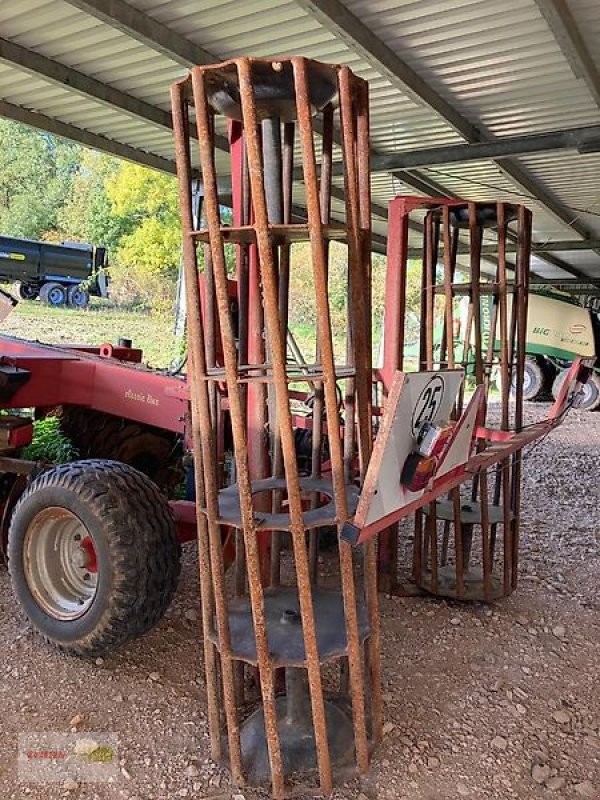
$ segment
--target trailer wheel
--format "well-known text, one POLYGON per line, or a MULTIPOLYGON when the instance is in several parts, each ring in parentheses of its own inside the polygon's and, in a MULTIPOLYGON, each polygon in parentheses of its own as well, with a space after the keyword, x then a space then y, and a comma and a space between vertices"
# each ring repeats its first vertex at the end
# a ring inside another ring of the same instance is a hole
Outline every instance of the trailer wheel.
POLYGON ((83 656, 96 656, 143 634, 159 621, 175 593, 179 571, 180 548, 173 519, 165 497, 147 477, 131 467, 113 461, 89 459, 50 469, 35 479, 22 495, 12 516, 8 545, 9 569, 15 593, 32 624, 50 643, 64 651, 83 656))
POLYGON ((38 297, 40 292, 40 288, 39 284, 33 283, 19 283, 19 296, 24 300, 34 300, 38 297))
POLYGON ((52 307, 59 307, 65 305, 67 298, 67 291, 66 287, 56 282, 50 282, 42 285, 39 295, 42 302, 52 307))
POLYGON ((80 286, 72 286, 68 288, 67 297, 67 302, 69 306, 78 309, 85 309, 89 303, 89 292, 80 286))
MULTIPOLYGON (((596 372, 592 372, 588 380, 582 389, 583 396, 578 407, 581 410, 591 411, 600 408, 600 375, 596 372)), ((553 398, 557 398, 563 383, 567 376, 569 371, 567 368, 559 371, 554 381, 552 388, 553 398)))

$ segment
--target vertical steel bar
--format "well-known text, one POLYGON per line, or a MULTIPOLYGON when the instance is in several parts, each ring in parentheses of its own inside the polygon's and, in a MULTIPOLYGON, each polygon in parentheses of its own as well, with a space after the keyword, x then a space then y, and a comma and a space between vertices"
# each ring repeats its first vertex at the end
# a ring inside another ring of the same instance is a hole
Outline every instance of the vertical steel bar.
POLYGON ((427 518, 427 522, 429 529, 429 533, 428 537, 430 542, 431 572, 431 587, 434 594, 438 593, 438 554, 437 531, 437 505, 434 499, 430 504, 429 513, 427 518))
MULTIPOLYGON (((191 180, 191 161, 187 136, 189 125, 187 112, 184 108, 184 83, 177 83, 172 88, 172 105, 181 211, 187 311, 188 343, 190 358, 190 387, 192 406, 192 431, 195 454, 199 462, 195 466, 197 501, 197 526, 199 534, 199 551, 201 592, 207 678, 207 692, 212 753, 216 759, 221 755, 220 733, 218 729, 218 702, 216 688, 216 666, 212 646, 208 644, 208 632, 212 626, 212 606, 209 593, 213 586, 219 640, 222 647, 222 668, 229 682, 224 684, 223 701, 226 716, 232 778, 236 784, 243 784, 238 718, 233 695, 233 677, 228 622, 224 601, 222 558, 218 521, 217 494, 214 472, 211 468, 213 434, 211 429, 208 388, 203 377, 206 373, 205 353, 195 243, 192 237, 192 216, 190 190, 191 180), (207 516, 200 510, 203 498, 206 502, 207 516), (212 577, 208 559, 209 547, 212 561, 212 577)), ((211 143, 207 124, 205 150, 210 154, 211 143)), ((216 185, 210 187, 216 196, 216 185)))
MULTIPOLYGON (((335 366, 328 299, 326 258, 323 242, 323 229, 321 221, 314 142, 313 138, 307 73, 305 59, 293 58, 293 62, 301 146, 302 150, 306 200, 317 306, 323 325, 322 345, 325 401, 337 522, 340 527, 348 517, 348 509, 344 476, 344 466, 337 411, 337 400, 335 384, 335 366)), ((368 767, 368 745, 365 712, 364 690, 358 630, 358 621, 351 549, 347 543, 340 539, 339 546, 341 581, 344 604, 348 645, 350 677, 357 763, 360 770, 365 772, 368 767)))
MULTIPOLYGON (((205 201, 207 225, 213 254, 217 298, 223 344, 226 377, 229 391, 229 401, 236 458, 241 514, 245 540, 247 567, 265 722, 272 779, 273 794, 278 797, 284 794, 284 779, 275 708, 274 674, 269 654, 261 579, 257 536, 252 505, 250 477, 244 415, 237 379, 237 349, 231 323, 227 287, 227 277, 216 187, 217 183, 213 152, 210 140, 209 115, 205 84, 205 70, 196 67, 192 72, 201 165, 207 197, 205 201)), ((229 657, 230 643, 226 642, 223 663, 227 670, 224 674, 225 695, 233 688, 233 674, 229 657)), ((250 177, 256 167, 257 153, 250 161, 250 177)))
POLYGON ((456 568, 456 598, 461 600, 464 596, 464 560, 463 537, 461 514, 461 504, 460 489, 452 489, 453 516, 454 528, 455 562, 456 568))
MULTIPOLYGON (((370 300, 372 275, 371 264, 371 204, 370 181, 370 129, 368 84, 362 80, 357 82, 357 138, 358 180, 361 244, 360 265, 364 273, 363 281, 370 300)), ((373 737, 376 744, 383 739, 383 712, 379 599, 377 581, 377 546, 374 538, 366 544, 365 565, 366 599, 369 617, 370 635, 368 644, 370 676, 371 702, 371 711, 373 723, 373 737)), ((359 413, 366 415, 368 427, 367 451, 363 454, 361 466, 361 480, 363 480, 371 454, 373 437, 372 422, 372 330, 371 303, 369 302, 365 348, 365 379, 368 383, 367 409, 363 409, 359 403, 359 413)))
MULTIPOLYGON (((517 385, 515 409, 515 431, 521 431, 523 426, 523 384, 526 347, 529 271, 531 244, 531 211, 520 205, 518 214, 517 295, 516 299, 518 312, 517 335, 518 339, 517 360, 517 385)), ((520 522, 522 451, 517 451, 514 456, 512 498, 513 496, 513 513, 512 566, 511 582, 512 590, 516 588, 518 577, 518 563, 520 528, 520 522)))
MULTIPOLYGON (((293 122, 286 122, 283 128, 284 134, 281 164, 282 176, 282 223, 291 224, 292 189, 293 185, 293 164, 295 132, 295 126, 293 122)), ((289 308, 289 288, 291 247, 289 241, 279 246, 279 280, 278 294, 282 336, 285 340, 281 343, 285 351, 287 347, 287 339, 289 308)), ((271 543, 271 585, 278 585, 280 581, 281 551, 281 531, 273 531, 271 543)), ((275 476, 282 476, 284 470, 283 459, 278 430, 276 428, 273 461, 273 472, 275 476)), ((273 503, 273 512, 279 512, 281 505, 281 492, 274 492, 273 503)))
POLYGON ((487 470, 485 469, 480 472, 480 500, 481 520, 482 542, 482 559, 484 594, 484 598, 488 603, 491 599, 491 558, 489 532, 489 512, 488 481, 487 470))
POLYGON ((406 287, 409 223, 409 216, 398 198, 390 203, 389 212, 387 263, 385 292, 386 302, 384 313, 384 354, 383 371, 385 392, 389 391, 396 370, 402 370, 404 361, 406 287))
MULTIPOLYGON (((258 122, 253 92, 251 67, 248 59, 239 59, 238 66, 241 106, 246 134, 255 220, 255 226, 263 289, 266 325, 273 356, 273 378, 278 421, 284 460, 296 571, 312 709, 321 786, 323 793, 330 793, 332 785, 331 763, 327 734, 324 701, 307 556, 304 539, 304 527, 293 431, 291 421, 285 357, 278 312, 278 291, 264 190, 261 179, 261 166, 260 147, 256 130, 258 122)), ((299 115, 309 100, 296 89, 296 99, 299 115)), ((276 722, 274 718, 275 732, 268 731, 268 739, 278 740, 276 722)), ((275 716, 274 697, 268 701, 273 706, 268 711, 275 716)), ((267 706, 265 701, 265 722, 267 719, 267 706)))
POLYGON ((434 330, 434 294, 433 285, 435 281, 431 278, 435 271, 435 238, 433 212, 429 211, 425 219, 425 235, 426 239, 425 256, 423 267, 423 284, 424 294, 423 301, 424 307, 425 337, 424 365, 427 370, 433 370, 434 330))
MULTIPOLYGON (((333 159, 333 136, 334 114, 333 106, 329 103, 323 112, 322 135, 322 148, 319 193, 321 221, 324 225, 330 224, 331 212, 332 165, 333 159)), ((314 384, 314 400, 312 411, 311 476, 315 480, 321 477, 322 438, 324 406, 324 398, 323 385, 320 381, 314 384)), ((312 530, 309 535, 309 557, 312 583, 316 583, 317 579, 318 540, 319 534, 318 530, 312 530)), ((318 364, 321 358, 321 321, 317 315, 316 326, 317 331, 315 359, 318 364)), ((327 239, 324 243, 325 251, 325 262, 328 267, 329 243, 327 239)), ((316 493, 311 499, 311 507, 315 508, 320 500, 316 493)))
POLYGON ((442 209, 443 249, 443 254, 444 258, 443 263, 444 273, 443 277, 445 308, 445 337, 447 349, 447 355, 446 359, 448 368, 453 370, 454 366, 454 322, 453 315, 454 295, 453 288, 454 266, 452 255, 452 251, 449 206, 444 205, 442 209))

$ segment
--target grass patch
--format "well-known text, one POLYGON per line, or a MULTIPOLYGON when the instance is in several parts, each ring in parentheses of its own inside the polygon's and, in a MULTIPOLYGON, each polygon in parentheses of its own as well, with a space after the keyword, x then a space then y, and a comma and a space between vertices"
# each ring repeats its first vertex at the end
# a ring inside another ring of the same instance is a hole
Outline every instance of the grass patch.
POLYGON ((140 347, 144 353, 143 362, 157 368, 167 368, 178 352, 173 317, 166 315, 152 315, 139 311, 122 311, 92 302, 89 308, 83 311, 66 308, 51 308, 43 305, 38 301, 20 301, 18 306, 0 326, 0 333, 49 344, 86 344, 99 345, 105 343, 116 344, 120 336, 131 339, 134 347, 140 347))

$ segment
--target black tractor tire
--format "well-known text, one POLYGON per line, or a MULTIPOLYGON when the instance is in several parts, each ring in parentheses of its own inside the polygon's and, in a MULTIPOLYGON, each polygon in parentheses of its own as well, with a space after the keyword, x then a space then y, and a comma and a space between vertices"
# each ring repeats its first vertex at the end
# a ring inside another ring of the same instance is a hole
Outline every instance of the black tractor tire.
MULTIPOLYGON (((600 375, 596 372, 592 372, 588 380, 582 389, 582 397, 577 407, 580 411, 592 411, 600 408, 600 375)), ((554 399, 556 399, 567 376, 569 371, 567 368, 559 371, 554 381, 552 388, 552 392, 554 399)))
MULTIPOLYGON (((544 389, 545 377, 544 371, 542 365, 534 358, 527 357, 525 360, 524 370, 523 391, 523 400, 528 401, 532 401, 538 398, 542 395, 544 389)), ((513 375, 513 386, 515 378, 513 375)))
POLYGON ((88 291, 80 286, 75 285, 69 287, 67 293, 67 302, 68 306, 77 309, 86 309, 89 303, 90 296, 88 291))
POLYGON ((39 295, 41 301, 45 304, 52 307, 61 307, 65 305, 67 301, 67 288, 61 284, 56 282, 50 282, 42 284, 39 295))
POLYGON ((91 458, 112 459, 132 466, 144 473, 167 494, 184 480, 185 476, 182 464, 183 450, 181 437, 172 432, 128 420, 121 417, 76 406, 66 405, 52 411, 59 417, 61 429, 74 446, 80 458, 91 458))
POLYGON ((26 300, 35 300, 39 296, 40 292, 40 285, 35 283, 19 283, 19 295, 21 299, 26 300))
POLYGON ((96 657, 144 634, 160 620, 175 594, 180 568, 180 547, 173 519, 166 498, 146 476, 129 466, 106 460, 88 460, 58 466, 38 476, 23 493, 13 512, 9 531, 8 562, 14 593, 34 628, 50 643, 64 652, 87 657, 96 657), (85 578, 81 570, 93 572, 92 594, 83 599, 76 594, 85 578), (92 544, 93 568, 89 559, 89 540, 92 544))

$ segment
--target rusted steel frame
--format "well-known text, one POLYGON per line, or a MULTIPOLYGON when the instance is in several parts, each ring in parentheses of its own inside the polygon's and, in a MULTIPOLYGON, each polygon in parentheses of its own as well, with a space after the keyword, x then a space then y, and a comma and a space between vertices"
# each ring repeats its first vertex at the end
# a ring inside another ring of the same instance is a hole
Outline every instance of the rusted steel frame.
MULTIPOLYGON (((237 60, 242 113, 246 134, 256 233, 263 289, 265 320, 273 354, 273 378, 277 416, 280 432, 288 494, 288 501, 301 617, 305 645, 306 659, 321 789, 325 794, 332 790, 331 760, 328 743, 324 700, 307 555, 305 544, 305 531, 290 408, 286 369, 286 354, 280 328, 277 280, 270 237, 266 202, 261 177, 261 152, 256 130, 258 121, 253 92, 251 67, 248 59, 237 60)), ((310 115, 307 95, 302 96, 296 88, 296 99, 299 115, 304 105, 310 115)), ((270 752, 275 736, 279 752, 279 742, 275 719, 275 732, 266 729, 270 752)), ((276 771, 271 764, 274 783, 276 771)), ((294 73, 297 69, 297 63, 294 59, 294 73)), ((267 720, 267 709, 265 704, 265 723, 267 720)), ((272 710, 275 717, 275 709, 273 704, 272 710)))
MULTIPOLYGON (((383 712, 381 650, 381 639, 377 567, 377 546, 374 539, 366 543, 365 562, 365 589, 370 629, 368 644, 368 667, 370 671, 371 709, 373 736, 375 743, 379 743, 383 737, 383 712)), ((368 83, 357 80, 357 149, 361 244, 360 265, 365 271, 364 278, 370 294, 372 278, 371 255, 370 134, 368 83)), ((372 424, 372 340, 371 303, 369 303, 365 355, 367 359, 365 381, 368 387, 367 392, 368 413, 359 407, 359 412, 367 413, 368 433, 368 452, 363 455, 361 470, 361 480, 371 455, 373 437, 372 424)))
MULTIPOLYGON (((239 121, 230 120, 228 124, 228 134, 231 162, 233 206, 233 221, 235 226, 248 225, 250 214, 250 203, 247 161, 245 155, 243 129, 239 121)), ((239 246, 236 250, 236 265, 238 312, 238 357, 241 363, 248 363, 248 311, 249 289, 249 260, 247 247, 239 246)), ((234 528, 235 548, 234 575, 235 594, 240 597, 246 593, 246 556, 243 529, 234 528)), ((246 701, 245 671, 247 666, 241 661, 235 661, 234 666, 234 686, 238 707, 246 701)), ((245 385, 240 387, 240 396, 243 409, 247 409, 247 389, 245 385)))
POLYGON ((429 259, 429 254, 428 250, 430 241, 430 237, 428 234, 427 225, 432 223, 427 215, 424 222, 424 228, 422 245, 421 270, 420 316, 419 343, 419 355, 418 370, 425 370, 427 367, 427 342, 426 333, 424 329, 427 316, 426 291, 426 278, 427 270, 426 266, 429 259))
MULTIPOLYGON (((281 169, 282 213, 281 222, 285 224, 291 224, 291 215, 293 180, 293 165, 295 130, 295 125, 292 121, 284 124, 282 148, 281 169)), ((287 353, 287 336, 288 326, 290 263, 291 246, 288 241, 279 247, 278 294, 279 315, 281 323, 282 347, 287 353)), ((278 585, 280 581, 281 551, 281 531, 273 531, 271 541, 271 566, 270 581, 272 586, 278 585)), ((273 475, 279 477, 283 475, 284 470, 283 457, 278 426, 272 431, 273 441, 273 475)), ((280 491, 273 492, 272 513, 277 513, 281 510, 282 495, 280 491)), ((309 537, 316 535, 311 531, 309 537)), ((269 220, 274 222, 279 220, 269 220)))
MULTIPOLYGON (((360 335, 360 323, 352 317, 356 310, 354 301, 357 290, 355 283, 358 279, 357 262, 360 251, 358 239, 359 217, 357 177, 356 164, 354 158, 356 151, 356 121, 353 111, 353 95, 347 68, 343 67, 338 74, 340 93, 340 114, 341 142, 344 154, 343 167, 348 260, 347 299, 346 348, 346 363, 358 370, 356 337, 360 335)), ((344 398, 344 458, 345 480, 349 484, 354 478, 353 472, 356 440, 357 404, 356 392, 359 383, 356 371, 354 376, 345 381, 344 398)))
MULTIPOLYGON (((248 178, 248 168, 245 152, 242 125, 236 121, 230 121, 229 126, 229 136, 231 160, 234 226, 249 225, 250 211, 250 200, 248 178)), ((241 363, 248 363, 248 345, 249 323, 248 311, 249 293, 249 260, 247 247, 239 246, 236 250, 236 265, 238 308, 238 357, 241 363)), ((242 529, 235 528, 235 562, 234 567, 236 595, 240 596, 246 592, 246 574, 244 536, 242 529)), ((236 667, 236 685, 243 687, 243 665, 241 661, 236 667)), ((247 388, 244 384, 239 390, 243 407, 247 409, 247 388)))
POLYGON ((483 469, 479 474, 480 496, 481 525, 482 545, 482 562, 483 572, 484 594, 485 601, 491 601, 491 555, 490 546, 489 507, 488 488, 487 469, 483 469))
MULTIPOLYGON (((268 447, 268 416, 267 383, 251 382, 242 390, 242 396, 246 397, 246 408, 249 474, 251 480, 263 479, 271 475, 271 465, 268 447)), ((260 272, 256 242, 239 246, 248 251, 248 363, 263 364, 265 360, 264 319, 260 283, 260 272)), ((270 582, 270 554, 271 532, 261 530, 258 535, 261 580, 264 586, 270 582)), ((251 226, 253 219, 252 192, 246 153, 244 172, 248 207, 246 223, 251 226)), ((267 512, 271 511, 271 504, 267 498, 259 498, 254 501, 254 509, 267 512)), ((248 134, 244 133, 244 143, 248 134)))
MULTIPOLYGON (((330 224, 331 218, 331 198, 332 176, 334 108, 329 104, 323 111, 322 130, 322 148, 319 191, 321 220, 324 225, 330 224)), ((321 477, 322 438, 324 403, 323 383, 319 382, 314 384, 313 393, 314 400, 312 409, 313 431, 311 446, 311 477, 316 479, 321 477)), ((317 583, 317 577, 319 532, 318 529, 309 531, 309 558, 312 582, 317 583)), ((315 359, 316 363, 320 363, 321 353, 320 340, 321 321, 317 316, 316 325, 317 336, 316 336, 315 359)), ((324 244, 325 252, 325 260, 328 267, 329 247, 329 241, 325 240, 324 244)), ((311 498, 311 508, 317 507, 319 500, 318 495, 314 494, 311 498)))
MULTIPOLYGON (((518 386, 522 390, 516 394, 515 419, 515 428, 517 432, 523 429, 523 395, 522 388, 526 348, 526 338, 528 299, 529 269, 531 246, 531 212, 522 205, 519 209, 518 222, 518 232, 519 248, 517 260, 520 274, 518 283, 517 300, 520 314, 517 329, 518 342, 517 361, 518 366, 517 375, 518 386)), ((512 589, 516 588, 518 577, 518 561, 520 530, 521 478, 522 465, 521 450, 514 455, 513 478, 513 510, 512 569, 511 581, 512 589)))
MULTIPOLYGON (((448 369, 453 369, 455 365, 454 322, 454 292, 453 287, 458 249, 459 235, 458 226, 451 230, 449 206, 445 203, 442 207, 442 221, 444 242, 443 265, 444 270, 443 279, 445 303, 445 319, 444 334, 440 356, 440 363, 446 360, 448 369), (445 351, 447 346, 447 358, 445 351)), ((442 543, 441 566, 445 566, 447 562, 451 522, 444 521, 443 526, 442 543)), ((432 590, 437 592, 437 563, 436 566, 436 587, 432 590)))
POLYGON ((427 525, 429 529, 430 552, 431 580, 431 588, 433 593, 437 595, 438 589, 438 554, 437 531, 437 507, 435 499, 429 506, 429 513, 427 517, 427 525))
POLYGON ((418 508, 415 512, 414 517, 414 527, 413 560, 412 569, 414 582, 419 585, 422 583, 423 575, 423 512, 422 508, 418 508))
MULTIPOLYGON (((477 205, 473 202, 468 202, 469 220, 471 297, 473 312, 474 348, 474 367, 476 386, 483 385, 484 381, 481 322, 481 302, 480 293, 481 271, 481 250, 483 235, 483 222, 480 226, 477 221, 477 205)), ((478 425, 484 425, 487 413, 487 397, 485 393, 478 414, 478 425)), ((477 498, 479 487, 479 475, 475 475, 472 482, 471 493, 471 498, 474 502, 477 498)), ((476 446, 478 450, 482 449, 486 446, 484 441, 478 440, 476 446)))
MULTIPOLYGON (((213 599, 215 604, 219 640, 226 647, 230 644, 228 620, 224 606, 224 593, 221 546, 218 542, 219 557, 214 557, 214 541, 219 532, 217 507, 217 489, 212 462, 212 435, 207 382, 194 380, 195 374, 206 374, 204 335, 201 317, 196 248, 192 238, 193 220, 190 189, 192 175, 189 136, 189 116, 185 96, 187 81, 174 84, 171 94, 182 227, 183 259, 185 278, 190 372, 189 377, 192 417, 192 438, 195 456, 196 511, 198 538, 200 580, 209 729, 211 738, 211 754, 216 760, 222 757, 215 652, 208 635, 213 625, 213 599), (200 510, 206 501, 207 517, 200 510), (208 554, 213 564, 214 582, 208 554)), ((228 687, 223 684, 223 702, 227 727, 231 768, 233 780, 239 784, 243 783, 238 717, 232 693, 233 679, 230 656, 222 655, 222 668, 230 679, 228 687)))
MULTIPOLYGON (((463 350, 461 364, 465 372, 468 368, 471 351, 471 333, 474 315, 473 308, 472 281, 469 284, 469 300, 465 330, 465 339, 463 343, 463 350)), ((459 390, 456 406, 456 414, 458 418, 462 412, 464 405, 464 400, 465 382, 463 382, 459 390)))
POLYGON ((409 217, 398 199, 390 203, 389 210, 386 279, 386 305, 384 313, 384 361, 383 365, 384 389, 385 395, 389 391, 395 372, 403 369, 405 333, 404 317, 406 301, 406 274, 408 249, 409 217))
POLYGON ((508 338, 508 327, 506 253, 507 227, 504 203, 498 201, 497 206, 498 254, 498 274, 499 312, 500 364, 502 389, 501 424, 501 430, 509 430, 510 364, 510 358, 508 338))
MULTIPOLYGON (((227 277, 219 210, 213 143, 210 138, 208 103, 205 86, 205 71, 201 68, 194 68, 192 74, 201 166, 205 189, 206 220, 213 254, 215 281, 233 437, 235 450, 241 514, 244 532, 248 578, 256 642, 256 646, 273 789, 274 796, 282 796, 284 792, 284 779, 275 708, 274 674, 269 653, 259 561, 258 543, 252 505, 251 488, 244 414, 237 377, 237 351, 231 320, 227 288, 227 277)), ((219 631, 224 667, 224 690, 226 694, 232 692, 234 676, 231 668, 230 641, 222 642, 219 631)), ((213 502, 207 506, 211 515, 217 512, 216 492, 213 502)))
POLYGON ((360 173, 359 166, 364 166, 365 152, 369 148, 368 133, 363 122, 359 141, 359 109, 364 98, 359 91, 363 81, 354 77, 346 66, 339 71, 341 131, 345 155, 344 164, 346 215, 348 238, 349 281, 351 294, 351 326, 355 372, 355 383, 359 461, 361 472, 364 476, 372 447, 371 387, 372 377, 370 342, 371 312, 368 262, 363 262, 364 252, 370 252, 371 227, 369 202, 364 195, 371 190, 365 181, 369 176, 360 173))
MULTIPOLYGON (((451 232, 449 207, 445 204, 442 208, 442 213, 443 241, 444 245, 443 256, 443 263, 444 273, 443 278, 445 309, 445 328, 444 328, 447 350, 447 360, 444 353, 440 352, 440 362, 446 360, 448 369, 454 369, 454 348, 453 307, 454 295, 452 286, 453 282, 455 265, 455 259, 452 258, 453 254, 453 249, 451 242, 451 232)), ((458 235, 458 228, 453 232, 458 235)))
POLYGON ((436 280, 432 277, 435 273, 436 251, 433 212, 429 211, 425 218, 425 257, 423 265, 423 292, 422 305, 424 313, 423 318, 425 327, 424 336, 425 343, 424 350, 424 367, 429 370, 433 369, 434 329, 434 297, 433 286, 436 280))
MULTIPOLYGON (((498 261, 497 272, 499 316, 500 362, 501 386, 501 421, 500 425, 502 430, 509 430, 509 404, 511 377, 508 335, 508 327, 506 253, 507 226, 504 202, 497 202, 498 261)), ((510 484, 510 460, 506 459, 497 465, 496 470, 494 490, 494 503, 498 504, 503 497, 503 544, 505 553, 509 552, 511 517, 510 503, 506 501, 510 492, 504 492, 503 484, 510 484)), ((495 554, 495 547, 497 532, 497 525, 493 524, 491 529, 490 540, 490 547, 492 558, 492 567, 495 554)), ((505 556, 504 564, 505 582, 506 578, 507 561, 505 556)), ((506 581, 503 590, 507 591, 506 581)))
MULTIPOLYGON (((409 217, 401 200, 393 200, 389 206, 387 259, 385 289, 386 302, 384 312, 384 358, 381 372, 383 383, 383 393, 386 397, 396 370, 402 370, 404 361, 405 319, 409 217)), ((389 574, 389 590, 392 591, 398 585, 398 542, 399 532, 398 525, 394 525, 380 533, 378 570, 379 574, 385 573, 389 574)))
MULTIPOLYGON (((274 116, 259 120, 260 138, 262 153, 263 184, 268 223, 281 225, 283 221, 282 148, 281 131, 281 121, 274 116)), ((267 387, 268 417, 268 426, 272 467, 272 474, 279 478, 282 474, 283 464, 281 451, 280 432, 277 417, 274 388, 269 381, 267 387)), ((278 282, 278 304, 281 309, 282 297, 282 287, 279 281, 279 260, 280 248, 272 243, 272 257, 278 282)), ((266 332, 266 363, 272 362, 272 351, 270 339, 266 332)), ((271 500, 271 511, 278 510, 280 503, 280 493, 273 493, 271 500)), ((287 328, 280 325, 283 339, 284 354, 287 349, 285 337, 287 328)), ((271 553, 271 570, 274 562, 271 553)))
MULTIPOLYGON (((305 186, 305 193, 316 296, 317 312, 323 322, 321 340, 323 365, 325 377, 324 388, 333 487, 338 527, 349 517, 345 486, 343 457, 339 426, 335 380, 335 366, 327 285, 326 255, 324 250, 311 115, 305 59, 292 58, 296 94, 305 186)), ((351 546, 340 539, 339 548, 341 582, 345 613, 357 764, 360 770, 365 772, 368 767, 368 745, 365 712, 365 703, 354 579, 351 546)), ((344 153, 345 158, 352 157, 352 153, 344 153)))
POLYGON ((454 530, 455 562, 456 570, 456 598, 461 600, 464 596, 464 549, 461 513, 461 502, 460 489, 456 486, 452 491, 454 530))

